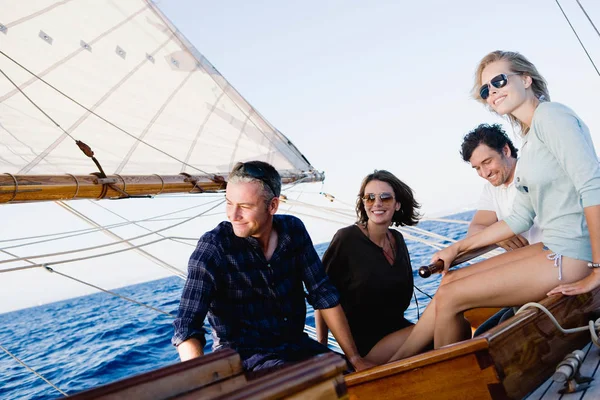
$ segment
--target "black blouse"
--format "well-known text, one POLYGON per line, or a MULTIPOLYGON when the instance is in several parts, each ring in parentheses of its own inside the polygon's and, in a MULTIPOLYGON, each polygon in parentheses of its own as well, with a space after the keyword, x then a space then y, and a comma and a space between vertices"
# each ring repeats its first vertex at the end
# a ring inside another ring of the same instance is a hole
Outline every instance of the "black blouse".
POLYGON ((364 235, 356 224, 339 230, 335 235, 323 257, 323 263, 332 282, 339 289, 341 303, 347 317, 354 340, 361 356, 365 356, 377 342, 387 335, 412 324, 404 318, 404 313, 410 304, 413 293, 413 274, 407 247, 401 232, 390 230, 396 241, 396 256, 394 264, 390 265, 381 248, 364 235))

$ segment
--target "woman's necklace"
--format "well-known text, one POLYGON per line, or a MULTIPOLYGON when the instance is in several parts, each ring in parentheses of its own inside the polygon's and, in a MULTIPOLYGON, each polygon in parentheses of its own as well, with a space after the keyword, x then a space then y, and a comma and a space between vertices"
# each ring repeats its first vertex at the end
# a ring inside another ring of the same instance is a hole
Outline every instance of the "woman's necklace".
MULTIPOLYGON (((390 264, 393 265, 395 261, 396 257, 396 252, 393 245, 391 240, 389 231, 386 231, 386 236, 391 252, 386 251, 385 247, 385 243, 384 241, 384 245, 380 247, 383 251, 384 255, 390 264)), ((368 224, 369 223, 365 224, 365 228, 367 235, 367 236, 370 241, 370 233, 368 229, 368 224)))
POLYGON ((382 247, 383 252, 387 259, 390 263, 392 265, 394 264, 396 257, 396 253, 393 245, 391 240, 389 231, 387 232, 386 233, 386 237, 388 240, 389 247, 391 251, 392 254, 388 253, 385 249, 385 247, 382 247))

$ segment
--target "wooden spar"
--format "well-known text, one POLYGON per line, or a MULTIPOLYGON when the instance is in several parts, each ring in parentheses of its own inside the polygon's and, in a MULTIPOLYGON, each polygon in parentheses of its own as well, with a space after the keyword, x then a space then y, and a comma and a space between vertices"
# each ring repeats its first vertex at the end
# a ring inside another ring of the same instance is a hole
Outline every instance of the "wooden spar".
MULTIPOLYGON (((532 307, 478 337, 402 360, 348 375, 345 379, 350 398, 354 400, 377 398, 382 399, 402 399, 425 398, 448 399, 466 398, 475 399, 521 399, 545 381, 554 371, 557 365, 568 352, 581 348, 591 340, 589 332, 562 334, 542 311, 532 307)), ((563 328, 583 327, 588 321, 597 317, 600 310, 600 288, 590 293, 574 296, 553 296, 540 302, 555 316, 563 328)))
MULTIPOLYGON (((23 175, 1 174, 0 179, 0 203, 15 203, 83 199, 108 199, 126 198, 130 196, 150 196, 173 193, 195 193, 221 191, 225 189, 228 174, 218 175, 199 175, 191 176, 186 174, 172 175, 110 175, 105 178, 100 178, 95 175, 23 175)), ((316 171, 311 171, 303 173, 292 173, 280 172, 283 185, 298 181, 307 182, 323 181, 324 175, 316 171)))

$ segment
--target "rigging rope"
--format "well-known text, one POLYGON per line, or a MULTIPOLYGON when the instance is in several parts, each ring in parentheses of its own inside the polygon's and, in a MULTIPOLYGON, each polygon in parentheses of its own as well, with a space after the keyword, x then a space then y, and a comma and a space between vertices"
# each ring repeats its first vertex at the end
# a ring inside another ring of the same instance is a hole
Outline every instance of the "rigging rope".
MULTIPOLYGON (((0 72, 27 100, 43 114, 55 125, 64 133, 69 137, 75 141, 77 140, 69 133, 65 130, 49 115, 40 107, 26 94, 24 92, 4 71, 0 67, 0 72)), ((4 54, 0 49, 0 53, 4 54)))
POLYGON ((594 62, 580 38, 563 9, 558 0, 554 0, 560 9, 564 17, 567 21, 572 30, 580 44, 597 73, 600 77, 600 72, 596 66, 594 62))
MULTIPOLYGON (((131 241, 147 237, 154 234, 167 230, 186 223, 201 216, 206 213, 216 208, 225 202, 224 198, 218 203, 207 210, 197 215, 190 217, 183 221, 149 233, 107 244, 72 250, 46 254, 23 257, 11 260, 4 260, 0 261, 0 264, 11 262, 21 261, 25 259, 32 259, 69 254, 81 252, 98 249, 125 243, 131 241)), ((164 240, 164 238, 159 240, 132 247, 133 248, 141 247, 164 240)), ((193 240, 189 238, 182 238, 173 236, 166 239, 179 238, 185 240, 193 240)), ((122 252, 122 250, 110 253, 104 253, 107 255, 122 252)), ((66 260, 70 262, 78 260, 78 259, 66 260)), ((84 257, 83 259, 94 258, 92 257, 84 257)), ((41 267, 41 264, 37 265, 41 267)))
MULTIPOLYGON (((118 217, 124 220, 129 224, 131 224, 143 229, 149 232, 152 232, 152 230, 137 223, 128 219, 117 213, 105 207, 98 202, 89 200, 91 203, 97 206, 118 217)), ((174 240, 175 242, 189 246, 195 247, 195 245, 188 243, 183 242, 176 240, 174 240)), ((165 235, 159 233, 158 236, 163 237, 165 237, 165 235)), ((123 239, 117 235, 114 235, 121 239, 123 239)), ((217 201, 212 201, 215 202, 217 201)))
POLYGON ((519 314, 528 308, 533 307, 537 308, 544 312, 550 319, 553 323, 563 334, 567 334, 580 332, 589 330, 591 335, 592 342, 598 347, 600 347, 600 343, 596 332, 600 327, 600 318, 596 319, 596 321, 590 320, 587 326, 580 327, 567 329, 563 328, 552 314, 547 308, 540 304, 535 302, 531 302, 526 304, 519 308, 515 315, 519 314))
POLYGON ((600 33, 593 22, 583 6, 580 2, 580 0, 576 0, 579 6, 583 12, 594 29, 599 37, 600 37, 600 33))
POLYGON ((60 272, 51 268, 46 265, 43 266, 48 272, 57 274, 64 277, 85 285, 114 296, 144 307, 168 316, 174 318, 173 314, 167 312, 130 298, 123 296, 119 294, 84 281, 69 275, 60 272))
POLYGON ((443 222, 460 224, 469 225, 471 221, 457 220, 441 218, 422 218, 421 220, 422 222, 426 221, 443 222))
MULTIPOLYGON (((80 261, 102 257, 117 254, 161 242, 167 240, 175 238, 183 240, 191 240, 195 241, 199 238, 190 238, 173 236, 175 237, 170 237, 162 238, 152 241, 122 249, 90 256, 76 258, 43 263, 33 264, 29 266, 17 267, 4 269, 0 269, 0 273, 4 273, 32 269, 42 267, 49 265, 57 265, 70 263, 80 261)), ((185 274, 181 271, 171 271, 180 277, 185 278, 185 274)), ((15 261, 17 260, 7 260, 4 262, 15 261)), ((18 260, 24 260, 22 257, 18 260)))
POLYGON ((456 242, 456 240, 445 236, 441 235, 419 228, 415 226, 403 226, 402 229, 407 230, 413 231, 417 233, 423 234, 431 237, 454 243, 456 242))
POLYGON ((0 349, 1 349, 23 366, 31 372, 47 383, 60 393, 65 396, 69 395, 63 391, 39 373, 32 368, 27 365, 21 360, 0 344, 0 349))
MULTIPOLYGON (((76 230, 69 231, 65 231, 57 233, 7 239, 0 240, 0 243, 20 241, 22 240, 44 238, 51 238, 45 240, 22 243, 22 244, 5 247, 3 249, 15 248, 58 240, 85 235, 89 233, 96 233, 103 229, 113 229, 137 223, 148 222, 159 222, 175 220, 181 220, 189 217, 181 217, 169 219, 160 219, 163 217, 205 206, 216 202, 222 200, 222 195, 219 195, 217 200, 213 200, 202 204, 190 207, 144 219, 127 222, 118 223, 106 225, 99 227, 76 230), (51 237, 58 236, 59 235, 67 235, 56 238, 51 237)), ((215 214, 202 214, 204 216, 217 215, 215 214)), ((96 205, 98 202, 91 202, 96 205)))

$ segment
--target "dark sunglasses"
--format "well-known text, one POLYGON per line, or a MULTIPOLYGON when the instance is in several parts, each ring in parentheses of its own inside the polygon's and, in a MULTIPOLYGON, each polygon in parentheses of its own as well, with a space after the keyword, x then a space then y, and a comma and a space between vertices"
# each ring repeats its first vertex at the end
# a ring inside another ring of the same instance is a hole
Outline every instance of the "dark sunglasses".
POLYGON ((276 196, 276 191, 270 183, 269 178, 267 171, 259 165, 248 163, 238 162, 234 167, 232 172, 240 172, 246 175, 259 180, 263 182, 270 189, 274 196, 276 196))
POLYGON ((494 77, 490 80, 489 84, 482 85, 479 92, 480 96, 485 101, 489 96, 490 85, 491 85, 498 89, 503 87, 507 85, 509 76, 520 75, 520 73, 512 73, 510 74, 501 74, 494 77))
POLYGON ((387 192, 383 192, 378 194, 372 193, 367 193, 362 196, 362 199, 365 204, 370 205, 374 204, 375 201, 378 196, 380 200, 383 204, 388 204, 392 202, 394 199, 394 194, 392 193, 387 192))

